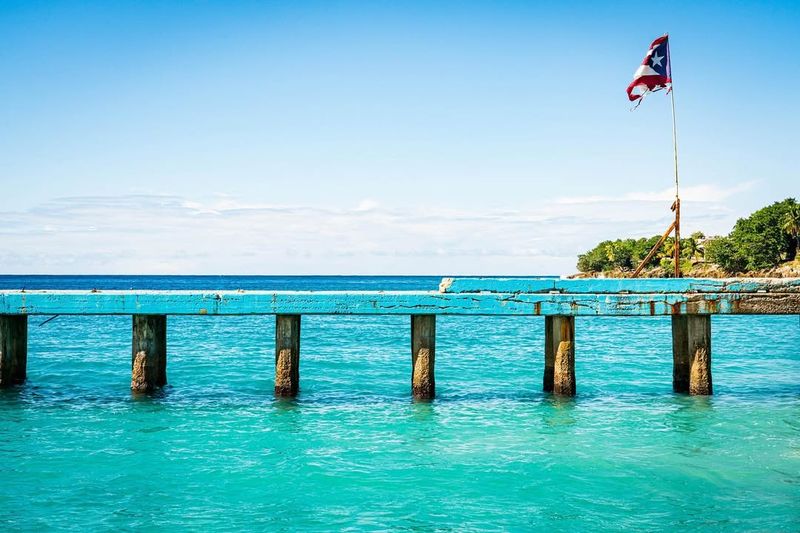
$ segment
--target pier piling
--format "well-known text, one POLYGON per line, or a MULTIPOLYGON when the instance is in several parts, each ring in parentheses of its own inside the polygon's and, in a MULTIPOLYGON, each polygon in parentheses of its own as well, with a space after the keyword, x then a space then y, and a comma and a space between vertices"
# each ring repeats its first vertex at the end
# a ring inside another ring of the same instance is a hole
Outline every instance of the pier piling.
POLYGON ((574 362, 574 316, 545 316, 545 363, 543 377, 543 391, 566 396, 574 396, 576 392, 576 386, 574 362))
POLYGON ((411 315, 412 356, 412 394, 415 399, 426 400, 435 398, 435 379, 434 375, 435 357, 435 315, 411 315))
POLYGON ((299 364, 301 315, 276 315, 275 369, 275 380, 274 395, 279 398, 293 398, 297 395, 299 388, 299 364))
POLYGON ((688 316, 684 315, 673 315, 671 319, 672 325, 673 357, 673 391, 677 393, 689 393, 689 382, 691 367, 691 360, 688 348, 688 316))
POLYGON ((132 374, 131 389, 135 392, 150 392, 167 384, 166 373, 167 351, 166 337, 167 315, 133 315, 132 352, 132 374))
POLYGON ((554 324, 555 316, 545 316, 545 324, 544 339, 545 339, 544 354, 543 392, 553 393, 554 377, 554 369, 556 348, 554 344, 554 324))
POLYGON ((24 383, 26 376, 27 352, 27 315, 0 315, 0 384, 2 388, 24 383))
POLYGON ((576 390, 574 347, 574 316, 546 316, 545 323, 545 352, 544 391, 565 396, 575 396, 576 390))
POLYGON ((711 315, 677 315, 672 317, 673 349, 673 391, 680 393, 688 393, 692 395, 709 395, 713 392, 711 372, 711 315))

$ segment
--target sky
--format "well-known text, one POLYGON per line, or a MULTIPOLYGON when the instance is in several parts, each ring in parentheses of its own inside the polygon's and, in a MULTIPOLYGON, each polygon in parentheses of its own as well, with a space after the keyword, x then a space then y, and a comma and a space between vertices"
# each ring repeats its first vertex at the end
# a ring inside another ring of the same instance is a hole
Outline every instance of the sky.
POLYGON ((799 63, 800 2, 381 2, 126 2, 0 1, 0 274, 172 274, 525 275, 573 273, 578 254, 606 239, 660 235, 670 222, 674 180, 670 97, 654 93, 633 113, 624 91, 653 39, 669 31, 677 117, 683 233, 727 234, 737 219, 772 201, 800 196, 799 63))

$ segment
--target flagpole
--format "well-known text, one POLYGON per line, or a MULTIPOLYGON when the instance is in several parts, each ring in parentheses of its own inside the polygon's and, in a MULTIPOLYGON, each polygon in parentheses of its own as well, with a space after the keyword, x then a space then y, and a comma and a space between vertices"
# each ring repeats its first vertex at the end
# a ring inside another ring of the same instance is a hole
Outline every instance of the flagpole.
POLYGON ((672 120, 673 143, 674 159, 675 189, 675 196, 677 200, 679 197, 678 162, 677 144, 676 121, 675 111, 674 88, 674 83, 670 89, 671 98, 672 120))
MULTIPOLYGON (((674 274, 676 278, 681 277, 680 262, 680 208, 677 139, 676 116, 675 109, 674 88, 671 71, 671 56, 669 48, 668 34, 665 34, 667 46, 666 56, 669 58, 667 71, 670 87, 668 91, 671 96, 672 126, 675 185, 675 200, 670 209, 675 212, 675 218, 663 235, 633 273, 632 277, 636 278, 670 234, 674 229, 675 241, 673 248, 674 274)), ((632 89, 636 86, 638 70, 633 82, 628 88, 628 95, 631 100, 636 99, 630 96, 632 89)), ((649 87, 640 97, 641 99, 653 89, 649 87)), ((647 60, 650 56, 651 50, 645 58, 644 66, 647 60)))
MULTIPOLYGON (((672 118, 673 147, 674 157, 675 189, 675 202, 673 205, 675 213, 675 221, 674 228, 675 234, 674 257, 674 270, 676 279, 681 277, 680 264, 680 207, 679 188, 678 165, 677 136, 674 90, 674 82, 670 81, 670 87, 672 118)), ((672 60, 671 53, 668 47, 670 70, 670 79, 671 75, 672 60)))

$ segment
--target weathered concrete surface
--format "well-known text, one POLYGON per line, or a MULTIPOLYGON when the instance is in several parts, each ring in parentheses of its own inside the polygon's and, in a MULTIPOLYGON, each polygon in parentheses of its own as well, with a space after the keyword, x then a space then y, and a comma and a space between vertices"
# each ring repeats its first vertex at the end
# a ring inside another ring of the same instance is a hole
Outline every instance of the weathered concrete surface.
POLYGON ((298 394, 299 388, 300 331, 301 321, 301 315, 276 315, 275 367, 275 380, 274 393, 277 398, 293 398, 298 394))
POLYGON ((710 346, 697 346, 693 353, 693 358, 691 367, 689 393, 691 395, 711 395, 713 392, 711 372, 711 359, 710 346))
POLYGON ((691 316, 687 317, 688 346, 691 359, 691 366, 689 384, 689 395, 711 395, 713 391, 711 371, 711 316, 691 316))
POLYGON ((671 317, 672 325, 673 357, 673 391, 679 393, 689 393, 689 382, 691 367, 691 359, 688 347, 688 315, 676 315, 671 317))
POLYGON ((765 314, 769 315, 776 314, 796 314, 798 299, 796 294, 768 294, 759 293, 755 294, 741 294, 740 298, 732 301, 732 314, 765 314), (792 311, 787 313, 786 310, 792 311))
POLYGON ((713 393, 711 369, 711 317, 707 315, 686 315, 672 317, 673 349, 673 391, 681 393, 688 393, 692 395, 709 395, 713 393))
POLYGON ((576 386, 574 362, 574 316, 546 316, 545 321, 545 363, 543 377, 543 391, 562 395, 573 396, 576 392, 576 386))
POLYGON ((441 293, 434 291, 358 291, 336 292, 286 291, 280 292, 258 291, 97 291, 0 291, 0 314, 75 314, 79 315, 106 314, 242 315, 263 314, 347 314, 371 315, 382 314, 398 315, 431 314, 441 315, 644 316, 687 314, 800 314, 800 293, 594 293, 590 294, 546 293, 441 293))
POLYGON ((599 278, 577 279, 541 278, 444 278, 440 285, 440 293, 545 293, 556 292, 566 294, 600 294, 627 293, 653 294, 676 293, 756 293, 760 291, 782 293, 800 293, 800 278, 724 278, 720 279, 702 278, 599 278))
POLYGON ((552 392, 557 395, 572 396, 576 394, 575 364, 574 353, 574 317, 569 316, 552 317, 551 348, 554 352, 553 361, 553 385, 552 392))
POLYGON ((27 351, 27 315, 0 315, 0 388, 8 387, 24 383, 26 379, 27 351))
POLYGON ((435 320, 435 315, 411 315, 412 358, 412 394, 415 399, 427 400, 435 398, 435 339, 436 335, 435 320))
POLYGON ((555 357, 558 345, 555 341, 556 336, 554 334, 555 322, 560 317, 546 316, 544 334, 545 341, 544 354, 543 391, 553 393, 555 357))
POLYGON ((166 315, 132 315, 132 372, 131 389, 135 392, 151 392, 167 384, 166 372, 167 352, 166 330, 167 320, 166 315))

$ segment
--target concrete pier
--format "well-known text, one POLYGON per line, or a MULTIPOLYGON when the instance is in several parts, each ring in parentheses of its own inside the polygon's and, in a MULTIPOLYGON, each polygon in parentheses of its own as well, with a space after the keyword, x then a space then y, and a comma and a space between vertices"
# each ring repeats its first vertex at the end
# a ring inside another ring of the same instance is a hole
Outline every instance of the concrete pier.
POLYGON ((77 315, 132 315, 132 390, 145 393, 166 385, 167 315, 276 315, 274 396, 294 398, 299 392, 300 323, 302 315, 403 315, 411 317, 412 396, 426 401, 435 398, 436 316, 540 316, 544 318, 544 352, 543 391, 571 397, 576 394, 575 360, 582 355, 575 350, 575 317, 641 317, 672 316, 673 389, 680 394, 707 395, 713 392, 711 365, 711 317, 715 315, 800 315, 800 279, 768 279, 746 278, 718 279, 589 279, 571 280, 552 278, 444 278, 438 291, 240 291, 0 290, 0 388, 21 384, 26 380, 28 316, 77 315))

